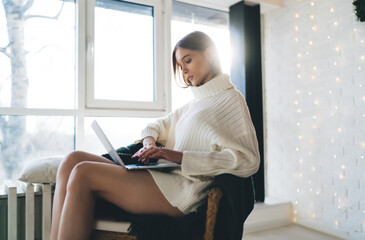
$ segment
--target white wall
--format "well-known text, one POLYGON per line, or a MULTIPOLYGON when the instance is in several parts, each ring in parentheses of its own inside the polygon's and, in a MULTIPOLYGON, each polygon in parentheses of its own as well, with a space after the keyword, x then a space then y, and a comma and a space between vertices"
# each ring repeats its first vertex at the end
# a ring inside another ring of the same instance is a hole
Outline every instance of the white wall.
POLYGON ((342 233, 350 239, 365 239, 365 23, 357 22, 353 9, 352 0, 286 0, 283 7, 264 15, 265 79, 265 86, 267 162, 267 193, 269 197, 292 200, 294 208, 293 219, 299 223, 308 224, 327 231, 342 233))

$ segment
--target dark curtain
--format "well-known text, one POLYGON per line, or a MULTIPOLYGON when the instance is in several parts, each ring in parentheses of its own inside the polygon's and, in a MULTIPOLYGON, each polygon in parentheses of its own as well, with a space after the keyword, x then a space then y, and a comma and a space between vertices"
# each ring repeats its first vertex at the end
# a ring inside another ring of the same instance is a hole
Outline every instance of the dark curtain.
POLYGON ((244 4, 244 0, 230 7, 230 34, 232 50, 231 79, 241 93, 245 96, 256 131, 259 144, 259 148, 261 159, 259 171, 253 176, 256 195, 255 196, 256 201, 264 201, 265 196, 264 173, 264 147, 263 143, 264 139, 263 128, 263 111, 262 88, 262 76, 261 53, 261 37, 260 14, 260 5, 248 6, 244 4))

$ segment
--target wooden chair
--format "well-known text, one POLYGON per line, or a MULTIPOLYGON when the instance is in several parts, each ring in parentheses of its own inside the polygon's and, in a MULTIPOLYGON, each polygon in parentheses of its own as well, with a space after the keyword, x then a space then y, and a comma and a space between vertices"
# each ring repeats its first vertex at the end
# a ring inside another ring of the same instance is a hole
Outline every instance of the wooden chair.
MULTIPOLYGON (((211 189, 208 195, 208 201, 206 217, 205 231, 203 240, 213 240, 215 223, 219 205, 220 200, 222 196, 222 192, 220 188, 216 187, 211 189)), ((138 240, 135 236, 130 235, 126 232, 120 232, 100 230, 94 230, 91 239, 94 240, 138 240)))

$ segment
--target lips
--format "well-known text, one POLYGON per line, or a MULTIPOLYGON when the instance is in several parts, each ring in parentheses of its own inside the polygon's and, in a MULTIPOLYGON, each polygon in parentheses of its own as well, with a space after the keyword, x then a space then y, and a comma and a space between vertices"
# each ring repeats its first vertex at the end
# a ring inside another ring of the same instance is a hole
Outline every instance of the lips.
POLYGON ((188 76, 187 80, 191 82, 192 78, 194 77, 192 76, 188 76))

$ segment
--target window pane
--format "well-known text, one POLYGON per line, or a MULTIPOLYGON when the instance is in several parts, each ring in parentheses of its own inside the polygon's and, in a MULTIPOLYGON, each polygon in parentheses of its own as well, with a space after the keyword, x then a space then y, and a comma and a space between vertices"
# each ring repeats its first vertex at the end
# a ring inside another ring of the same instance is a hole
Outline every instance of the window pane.
POLYGON ((107 0, 97 0, 95 10, 95 48, 94 93, 95 99, 138 101, 143 101, 154 102, 154 28, 153 7, 119 1, 107 0))
POLYGON ((6 51, 0 54, 0 107, 21 107, 44 108, 60 108, 71 109, 75 107, 75 4, 72 0, 67 2, 56 0, 42 0, 26 1, 32 4, 17 5, 23 1, 2 1, 0 4, 0 48, 7 47, 6 51))
POLYGON ((5 178, 17 180, 20 172, 25 162, 48 156, 65 155, 74 149, 74 136, 75 122, 74 117, 39 116, 38 116, 0 116, 0 186, 5 178))
MULTIPOLYGON (((222 72, 230 74, 230 55, 229 18, 228 13, 220 11, 197 6, 174 1, 173 4, 173 11, 171 27, 172 49, 173 49, 178 41, 186 35, 194 31, 201 31, 209 35, 216 44, 222 67, 222 72)), ((175 109, 183 105, 193 98, 190 89, 185 89, 178 87, 172 76, 173 81, 172 86, 172 109, 175 109)))
POLYGON ((146 127, 148 123, 153 122, 157 119, 153 118, 126 118, 99 117, 97 118, 85 118, 85 139, 86 151, 96 154, 100 155, 106 153, 106 151, 102 144, 91 127, 92 120, 97 120, 103 130, 111 143, 115 149, 132 144, 135 141, 140 139, 141 130, 146 127))

